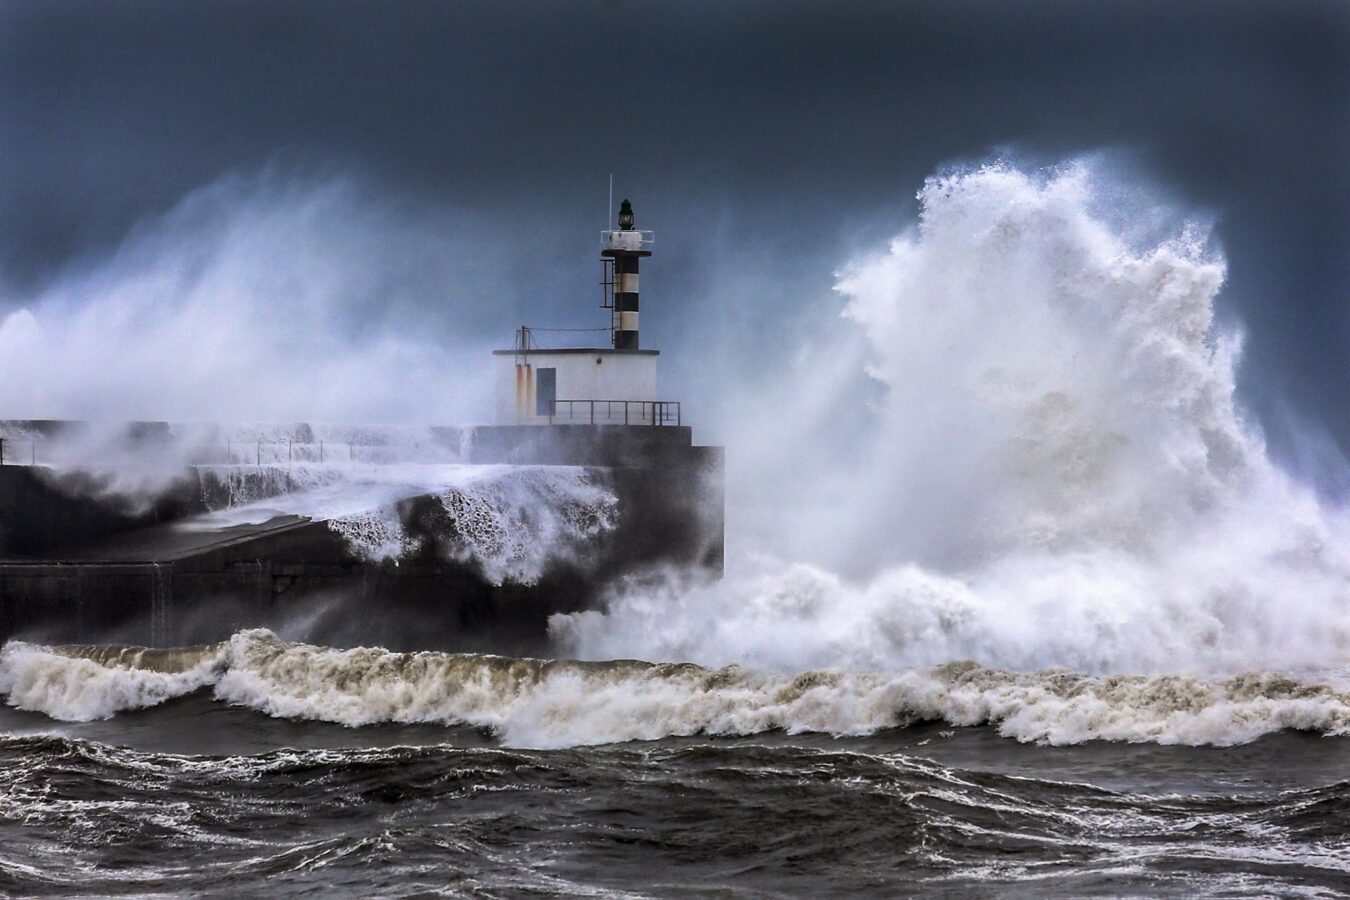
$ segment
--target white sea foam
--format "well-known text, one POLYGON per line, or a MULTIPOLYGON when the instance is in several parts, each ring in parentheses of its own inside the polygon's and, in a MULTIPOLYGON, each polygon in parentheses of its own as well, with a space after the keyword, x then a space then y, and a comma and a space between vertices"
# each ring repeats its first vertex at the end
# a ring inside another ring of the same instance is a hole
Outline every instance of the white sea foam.
POLYGON ((581 559, 593 540, 617 527, 618 501, 601 470, 564 466, 499 467, 497 478, 481 478, 438 491, 436 496, 457 537, 446 549, 460 560, 475 562, 490 582, 534 583, 542 576, 550 563, 559 558, 581 559))
POLYGON ((360 726, 386 722, 476 726, 491 729, 508 745, 547 748, 702 734, 747 735, 776 730, 858 736, 920 720, 942 720, 958 726, 991 724, 1010 739, 1060 744, 1098 740, 1221 745, 1243 743, 1277 730, 1298 729, 1330 735, 1350 735, 1350 691, 1320 678, 1257 674, 1208 679, 1188 676, 1084 676, 1061 670, 1022 674, 965 663, 886 673, 816 670, 787 675, 737 667, 706 669, 689 664, 551 661, 430 652, 403 654, 372 647, 344 650, 283 642, 267 631, 247 631, 222 644, 142 661, 135 651, 99 648, 45 648, 11 642, 0 656, 0 682, 13 705, 67 720, 85 720, 148 706, 213 683, 216 698, 278 717, 360 726))
POLYGON ((1260 437, 1235 404, 1234 377, 1240 339, 1213 324, 1225 267, 1196 226, 1181 226, 1172 239, 1139 247, 1134 221, 1105 199, 1121 193, 1086 165, 1044 175, 995 166, 932 179, 921 193, 921 225, 847 268, 836 285, 872 391, 837 376, 850 346, 807 348, 787 382, 800 402, 728 402, 748 424, 729 428, 731 534, 764 547, 758 559, 733 559, 726 582, 705 587, 639 585, 615 595, 606 613, 582 613, 553 622, 565 652, 585 658, 690 659, 709 666, 745 662, 789 672, 816 666, 892 670, 970 658, 1017 671, 1064 665, 1083 672, 1232 672, 1306 666, 1344 666, 1350 659, 1350 519, 1270 463, 1260 437), (817 385, 841 386, 836 396, 816 397, 817 385))
POLYGON ((214 683, 225 662, 223 647, 211 647, 188 651, 175 658, 171 651, 148 651, 137 648, 53 648, 11 640, 0 651, 0 689, 11 706, 39 712, 63 721, 86 721, 109 718, 119 712, 151 707, 214 683))

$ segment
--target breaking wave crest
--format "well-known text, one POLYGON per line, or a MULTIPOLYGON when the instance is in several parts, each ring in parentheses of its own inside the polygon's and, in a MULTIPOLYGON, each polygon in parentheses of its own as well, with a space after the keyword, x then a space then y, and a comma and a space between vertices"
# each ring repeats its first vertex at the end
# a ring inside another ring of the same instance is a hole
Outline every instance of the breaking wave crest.
POLYGON ((720 669, 627 660, 596 662, 524 659, 472 654, 396 653, 378 648, 337 649, 282 641, 267 630, 240 632, 222 644, 168 651, 118 647, 47 647, 11 641, 0 653, 0 687, 11 705, 62 720, 86 721, 157 704, 210 686, 217 699, 283 718, 332 722, 352 727, 383 723, 467 725, 490 730, 509 746, 541 748, 587 745, 700 734, 745 735, 774 731, 861 735, 922 721, 944 721, 956 726, 991 725, 1008 738, 1060 745, 1099 740, 1197 745, 1237 745, 1278 730, 1295 729, 1330 735, 1350 735, 1350 692, 1324 680, 1255 673, 1217 679, 1188 676, 1086 676, 1059 670, 1022 674, 961 662, 889 673, 816 670, 787 675, 732 666, 720 669))
POLYGON ((215 682, 227 663, 226 645, 166 650, 117 646, 81 646, 47 647, 11 640, 0 652, 0 689, 10 706, 39 711, 63 721, 87 721, 109 717, 121 711, 147 708, 196 691, 215 682))

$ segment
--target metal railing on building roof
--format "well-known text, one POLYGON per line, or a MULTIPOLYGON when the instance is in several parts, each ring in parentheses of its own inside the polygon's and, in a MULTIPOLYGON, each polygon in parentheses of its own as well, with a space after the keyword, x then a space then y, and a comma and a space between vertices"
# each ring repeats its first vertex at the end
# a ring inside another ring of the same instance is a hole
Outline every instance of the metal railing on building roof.
POLYGON ((678 426, 682 424, 681 404, 677 401, 578 400, 555 400, 551 405, 548 417, 549 424, 634 425, 665 426, 678 426))

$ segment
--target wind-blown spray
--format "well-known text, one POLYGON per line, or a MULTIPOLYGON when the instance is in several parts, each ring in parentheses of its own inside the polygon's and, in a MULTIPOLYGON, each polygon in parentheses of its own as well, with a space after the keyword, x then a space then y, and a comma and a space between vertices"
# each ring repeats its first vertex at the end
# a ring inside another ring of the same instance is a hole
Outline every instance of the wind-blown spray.
POLYGON ((489 384, 480 361, 491 347, 478 336, 487 324, 482 305, 442 303, 459 288, 479 295, 502 267, 470 213, 443 216, 378 197, 360 180, 299 178, 269 169, 255 176, 228 176, 189 194, 167 213, 138 223, 112 255, 72 263, 29 296, 0 296, 0 418, 215 421, 306 421, 407 423, 483 421, 488 411, 481 401, 489 384))

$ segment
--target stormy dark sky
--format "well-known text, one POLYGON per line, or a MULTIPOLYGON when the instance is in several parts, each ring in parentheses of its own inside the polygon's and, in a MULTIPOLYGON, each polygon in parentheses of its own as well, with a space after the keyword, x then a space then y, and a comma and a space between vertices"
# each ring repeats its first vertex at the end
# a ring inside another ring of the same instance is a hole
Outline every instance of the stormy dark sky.
POLYGON ((759 330, 771 341, 796 304, 825 293, 859 240, 880 244, 912 219, 922 179, 945 166, 1010 154, 1023 161, 1051 163, 1085 153, 1113 153, 1181 208, 1213 219, 1230 267, 1222 309, 1249 329, 1241 390, 1278 448, 1293 452, 1289 423, 1303 416, 1350 448, 1350 4, 1305 2, 738 2, 20 2, 0 6, 0 280, 14 304, 74 263, 112 251, 138 223, 169 210, 188 192, 233 174, 341 172, 418 209, 450 208, 523 245, 478 297, 425 297, 430 328, 442 303, 483 303, 505 340, 518 320, 590 324, 595 232, 602 226, 607 176, 636 201, 640 225, 656 229, 660 252, 644 273, 644 342, 688 351, 689 316, 701 316, 742 341, 759 330))

